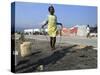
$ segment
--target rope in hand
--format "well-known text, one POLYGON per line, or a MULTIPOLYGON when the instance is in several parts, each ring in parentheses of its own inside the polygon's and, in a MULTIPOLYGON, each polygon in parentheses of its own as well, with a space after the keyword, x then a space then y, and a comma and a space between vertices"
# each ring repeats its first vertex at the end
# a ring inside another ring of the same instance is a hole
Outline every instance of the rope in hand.
POLYGON ((44 33, 43 34, 46 38, 47 41, 49 41, 48 36, 47 38, 47 33, 45 32, 45 28, 44 28, 39 29, 43 31, 40 31, 44 33))

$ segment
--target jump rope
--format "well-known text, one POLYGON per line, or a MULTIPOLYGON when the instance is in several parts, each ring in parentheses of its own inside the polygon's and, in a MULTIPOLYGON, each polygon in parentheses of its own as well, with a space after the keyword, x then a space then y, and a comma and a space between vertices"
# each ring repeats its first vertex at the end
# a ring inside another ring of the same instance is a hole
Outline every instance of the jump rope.
MULTIPOLYGON (((60 36, 58 40, 58 45, 56 41, 56 44, 59 48, 61 43, 62 38, 62 34, 61 33, 62 29, 57 30, 59 31, 59 36, 60 36)), ((49 40, 48 35, 47 33, 46 35, 45 28, 44 28, 39 29, 43 31, 40 31, 44 33, 43 34, 48 42, 50 42, 50 38, 49 40)), ((57 37, 56 36, 56 38, 57 38, 57 37)))

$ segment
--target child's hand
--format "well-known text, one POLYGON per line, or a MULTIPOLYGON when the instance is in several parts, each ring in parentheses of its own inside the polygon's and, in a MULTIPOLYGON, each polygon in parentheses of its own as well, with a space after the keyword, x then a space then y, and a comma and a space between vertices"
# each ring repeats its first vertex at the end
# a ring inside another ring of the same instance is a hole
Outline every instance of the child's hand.
POLYGON ((60 34, 61 37, 62 35, 63 25, 61 25, 60 34))
POLYGON ((62 27, 60 30, 60 36, 62 36, 62 27))
POLYGON ((62 24, 61 29, 63 29, 63 25, 62 24))

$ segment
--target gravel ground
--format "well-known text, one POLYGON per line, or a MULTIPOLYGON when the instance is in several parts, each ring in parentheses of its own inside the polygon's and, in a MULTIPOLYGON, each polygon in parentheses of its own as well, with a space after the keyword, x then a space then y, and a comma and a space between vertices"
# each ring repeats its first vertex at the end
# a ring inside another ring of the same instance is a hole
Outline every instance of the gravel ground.
POLYGON ((16 68, 15 68, 17 73, 22 73, 31 72, 52 71, 67 70, 85 69, 90 69, 97 68, 97 50, 94 50, 92 46, 81 46, 74 44, 60 43, 59 45, 57 42, 56 47, 57 48, 53 51, 50 50, 49 42, 48 41, 38 40, 30 39, 25 40, 28 41, 32 42, 32 54, 23 58, 23 57, 20 56, 20 43, 17 39, 16 41, 16 45, 15 49, 19 52, 19 55, 16 56, 16 61, 17 63, 16 68))

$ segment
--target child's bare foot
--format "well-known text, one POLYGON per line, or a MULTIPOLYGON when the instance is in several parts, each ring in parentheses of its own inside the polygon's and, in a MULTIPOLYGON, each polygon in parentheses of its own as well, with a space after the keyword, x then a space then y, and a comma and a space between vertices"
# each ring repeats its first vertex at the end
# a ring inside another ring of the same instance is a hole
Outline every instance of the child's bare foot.
POLYGON ((55 50, 55 47, 54 47, 50 49, 53 50, 51 51, 55 50))

